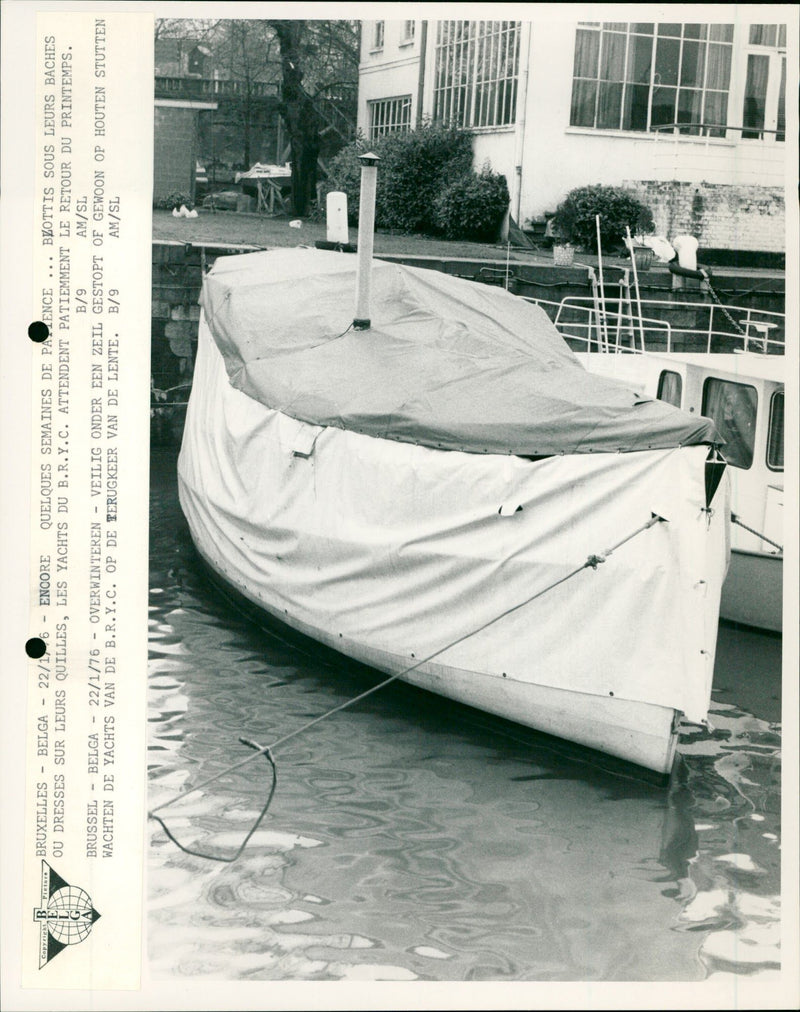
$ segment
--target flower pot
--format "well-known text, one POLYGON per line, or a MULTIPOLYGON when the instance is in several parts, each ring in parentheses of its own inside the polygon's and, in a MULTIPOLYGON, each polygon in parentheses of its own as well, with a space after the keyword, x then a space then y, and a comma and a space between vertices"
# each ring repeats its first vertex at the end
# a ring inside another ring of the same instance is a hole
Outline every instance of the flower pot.
POLYGON ((637 271, 648 271, 654 259, 654 251, 648 247, 634 247, 632 252, 637 271))
POLYGON ((553 245, 553 252, 554 262, 556 266, 568 266, 572 265, 574 256, 574 247, 567 245, 553 245))

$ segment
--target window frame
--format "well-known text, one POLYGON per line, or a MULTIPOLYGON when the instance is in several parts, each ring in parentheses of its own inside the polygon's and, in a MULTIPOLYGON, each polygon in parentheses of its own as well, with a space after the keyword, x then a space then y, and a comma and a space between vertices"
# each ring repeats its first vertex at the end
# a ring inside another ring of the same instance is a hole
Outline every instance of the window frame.
POLYGON ((412 94, 408 94, 371 100, 367 101, 368 137, 370 141, 394 132, 407 132, 411 130, 411 114, 412 94), (394 125, 384 128, 386 124, 381 124, 376 133, 375 114, 379 108, 384 108, 389 115, 389 121, 392 122, 391 114, 393 106, 396 106, 398 111, 402 112, 407 110, 407 116, 394 121, 394 125))
POLYGON ((725 138, 729 120, 732 96, 734 53, 734 25, 683 22, 668 26, 662 22, 635 23, 579 22, 576 28, 570 109, 570 128, 639 135, 663 132, 695 137, 725 138), (682 96, 699 93, 700 111, 699 123, 706 124, 706 110, 713 96, 724 106, 725 114, 718 117, 722 122, 694 127, 679 123, 682 96), (658 67, 659 49, 663 51, 674 42, 678 42, 678 58, 673 82, 660 84, 658 67), (724 86, 713 87, 709 77, 709 52, 711 47, 727 47, 727 67, 722 67, 725 78, 724 86), (702 46, 702 82, 695 84, 684 79, 684 60, 691 46, 702 46), (673 92, 673 123, 654 123, 655 100, 659 87, 673 92), (647 81, 637 81, 633 64, 635 40, 649 40, 649 77, 647 81), (579 87, 581 83, 594 87, 592 123, 580 122, 579 87), (593 74, 578 74, 580 32, 586 33, 586 43, 595 34, 597 41, 588 50, 589 59, 594 62, 593 74), (644 126, 632 125, 634 89, 647 89, 647 106, 644 126), (604 73, 615 74, 614 70, 603 66, 608 54, 622 40, 622 60, 621 79, 603 77, 604 73), (602 122, 603 112, 601 108, 603 92, 611 94, 611 88, 619 88, 619 98, 614 100, 609 108, 617 106, 616 124, 602 122), (703 30, 695 34, 687 30, 696 26, 703 30), (677 32, 666 33, 666 27, 675 27, 677 32))
POLYGON ((412 44, 415 39, 415 35, 416 21, 412 19, 403 21, 403 34, 400 43, 401 46, 407 46, 412 44))
POLYGON ((682 403, 683 395, 683 379, 682 374, 674 370, 663 369, 659 376, 657 391, 657 399, 670 404, 675 407, 680 408, 682 403), (673 400, 662 396, 667 382, 672 382, 677 379, 677 403, 673 400))
POLYGON ((749 436, 749 459, 746 464, 734 461, 727 457, 725 443, 721 448, 728 464, 741 470, 749 470, 753 465, 755 458, 755 451, 756 435, 758 424, 759 396, 757 388, 751 384, 744 383, 737 381, 723 379, 717 376, 709 376, 703 381, 701 414, 713 420, 724 440, 723 423, 712 414, 709 409, 709 390, 711 383, 740 390, 752 391, 754 398, 754 407, 752 423, 752 430, 749 436))
POLYGON ((741 127, 737 134, 744 143, 784 143, 786 134, 785 109, 785 97, 788 67, 786 38, 787 26, 781 23, 759 24, 747 24, 747 38, 740 59, 740 93, 736 96, 737 106, 741 115, 741 127), (749 68, 751 57, 760 57, 768 59, 767 82, 764 97, 764 124, 746 127, 744 108, 749 68), (774 43, 750 41, 755 28, 776 28, 774 43), (782 131, 779 126, 779 114, 782 85, 784 94, 784 121, 782 131))
POLYGON ((778 389, 773 391, 770 400, 769 414, 765 455, 765 461, 769 470, 778 473, 784 473, 785 406, 785 389, 778 389), (783 403, 780 420, 782 429, 781 438, 781 465, 773 464, 770 459, 773 440, 773 436, 775 421, 775 404, 779 397, 783 403))
POLYGON ((521 21, 473 21, 438 21, 434 47, 433 96, 433 119, 475 131, 508 129, 515 125, 517 112, 521 39, 521 21))

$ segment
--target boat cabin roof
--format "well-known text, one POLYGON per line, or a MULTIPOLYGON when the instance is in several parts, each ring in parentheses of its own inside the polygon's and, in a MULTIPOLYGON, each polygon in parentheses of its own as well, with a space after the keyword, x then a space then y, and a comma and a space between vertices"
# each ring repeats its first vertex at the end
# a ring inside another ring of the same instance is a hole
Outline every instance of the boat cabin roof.
POLYGON ((345 253, 296 248, 219 258, 205 279, 200 304, 233 386, 266 405, 312 425, 340 427, 374 436, 444 449, 529 456, 652 449, 719 441, 713 422, 670 406, 634 386, 587 373, 542 309, 495 287, 478 284, 433 271, 373 260, 369 330, 353 329, 357 258, 345 253))
POLYGON ((696 353, 674 352, 663 354, 653 353, 652 357, 658 359, 674 369, 683 367, 693 369, 703 376, 718 377, 727 381, 751 382, 755 380, 763 380, 769 383, 783 385, 786 373, 786 358, 782 355, 766 355, 751 351, 738 353, 696 353))

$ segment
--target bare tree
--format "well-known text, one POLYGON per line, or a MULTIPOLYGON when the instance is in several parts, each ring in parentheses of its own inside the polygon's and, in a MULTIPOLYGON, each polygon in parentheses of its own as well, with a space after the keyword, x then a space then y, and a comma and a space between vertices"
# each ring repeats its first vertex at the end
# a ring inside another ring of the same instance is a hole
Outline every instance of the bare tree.
POLYGON ((281 114, 285 122, 291 146, 293 207, 296 214, 305 215, 316 196, 317 168, 322 145, 321 134, 330 122, 325 113, 324 101, 344 86, 354 87, 357 82, 358 48, 358 24, 352 21, 275 21, 269 22, 279 42, 282 78, 281 114))
POLYGON ((208 42, 216 31, 220 20, 202 19, 168 18, 156 18, 154 28, 154 42, 166 38, 175 39, 194 40, 200 42, 208 42))
POLYGON ((215 48, 215 54, 228 79, 236 83, 236 90, 229 107, 242 130, 242 143, 243 165, 248 169, 252 162, 253 133, 258 117, 259 104, 256 99, 262 94, 264 86, 274 82, 276 87, 280 79, 280 69, 278 49, 274 34, 267 21, 247 20, 229 20, 220 23, 219 32, 221 36, 215 48))
POLYGON ((282 78, 282 90, 280 111, 285 123, 291 147, 293 209, 295 214, 305 215, 316 191, 317 165, 321 145, 320 134, 322 123, 312 98, 303 86, 304 72, 303 38, 306 22, 301 20, 270 22, 277 36, 280 47, 282 78))
POLYGON ((316 196, 318 159, 323 148, 335 136, 341 146, 354 131, 359 39, 358 21, 325 20, 157 19, 156 39, 178 39, 201 43, 212 51, 216 71, 233 86, 225 91, 225 115, 241 130, 242 164, 250 167, 266 90, 272 85, 280 89, 279 110, 287 131, 291 152, 294 214, 305 215, 316 196), (346 112, 341 111, 349 96, 351 102, 346 112))

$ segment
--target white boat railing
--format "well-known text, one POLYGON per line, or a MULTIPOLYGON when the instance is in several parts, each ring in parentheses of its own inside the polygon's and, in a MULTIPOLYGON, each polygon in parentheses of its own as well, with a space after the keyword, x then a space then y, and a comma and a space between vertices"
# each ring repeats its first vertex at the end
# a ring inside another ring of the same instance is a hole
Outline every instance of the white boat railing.
POLYGON ((541 306, 547 312, 562 336, 581 343, 586 351, 619 351, 632 352, 655 351, 712 352, 737 350, 781 355, 785 353, 785 315, 775 311, 729 306, 715 303, 675 301, 664 299, 641 299, 636 302, 637 312, 625 298, 606 296, 600 307, 595 296, 567 296, 559 302, 522 295, 528 301, 541 306))
POLYGON ((593 299, 579 296, 567 296, 558 303, 541 299, 526 299, 542 306, 547 311, 561 335, 582 345, 581 351, 630 352, 640 353, 647 350, 647 339, 648 335, 668 350, 672 347, 672 328, 669 322, 661 319, 642 317, 631 318, 630 314, 623 311, 606 310, 604 314, 596 308, 593 299))

